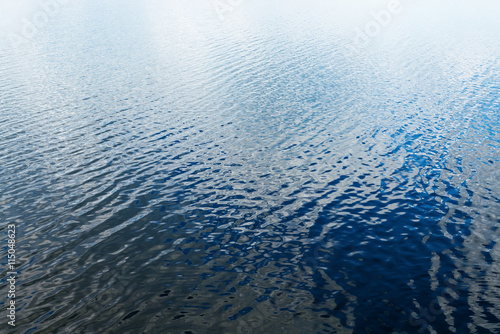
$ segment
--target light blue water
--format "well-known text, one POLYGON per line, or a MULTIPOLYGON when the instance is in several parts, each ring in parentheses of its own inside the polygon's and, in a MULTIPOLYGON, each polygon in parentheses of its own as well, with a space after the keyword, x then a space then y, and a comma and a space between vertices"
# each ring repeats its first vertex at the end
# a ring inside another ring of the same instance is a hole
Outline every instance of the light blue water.
MULTIPOLYGON (((16 333, 500 333, 500 187, 498 183, 500 158, 500 4, 492 1, 403 2, 382 26, 370 13, 389 9, 386 2, 311 1, 244 1, 216 8, 212 1, 70 1, 50 11, 36 1, 0 5, 0 211, 2 234, 2 270, 7 262, 7 224, 16 224, 18 264, 16 333), (39 22, 31 31, 23 19, 39 22)), ((8 302, 4 277, 1 302, 4 311, 8 302)), ((2 314, 1 332, 7 332, 7 318, 2 314)))

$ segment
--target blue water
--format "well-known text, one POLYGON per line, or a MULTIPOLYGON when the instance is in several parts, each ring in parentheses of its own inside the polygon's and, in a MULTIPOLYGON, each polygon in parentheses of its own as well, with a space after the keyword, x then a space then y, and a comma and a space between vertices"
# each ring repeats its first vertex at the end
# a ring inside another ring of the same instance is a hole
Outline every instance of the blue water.
POLYGON ((398 11, 380 24, 371 13, 389 9, 387 2, 307 1, 234 1, 219 8, 211 1, 71 1, 49 8, 34 0, 18 3, 0 2, 0 212, 2 235, 2 333, 427 333, 500 333, 500 130, 500 4, 493 1, 402 1, 398 11), (18 280, 16 287, 16 328, 7 330, 7 224, 15 224, 18 280))

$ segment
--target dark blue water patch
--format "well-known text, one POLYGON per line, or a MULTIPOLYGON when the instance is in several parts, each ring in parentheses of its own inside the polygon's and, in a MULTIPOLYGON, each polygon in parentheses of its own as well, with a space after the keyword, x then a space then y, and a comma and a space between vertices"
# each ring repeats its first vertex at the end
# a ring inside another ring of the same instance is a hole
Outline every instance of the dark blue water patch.
POLYGON ((253 308, 249 307, 248 307, 239 311, 234 315, 228 318, 231 320, 236 320, 237 318, 245 315, 252 311, 253 308))
POLYGON ((140 312, 137 310, 135 311, 134 311, 126 315, 123 319, 123 321, 124 321, 132 317, 138 313, 140 312))

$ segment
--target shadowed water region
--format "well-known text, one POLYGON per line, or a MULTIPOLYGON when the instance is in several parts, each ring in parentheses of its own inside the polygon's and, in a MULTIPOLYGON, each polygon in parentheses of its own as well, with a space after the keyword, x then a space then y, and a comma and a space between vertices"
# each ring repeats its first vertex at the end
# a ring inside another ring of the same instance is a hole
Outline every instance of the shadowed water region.
POLYGON ((2 33, 0 48, 0 211, 2 235, 2 333, 7 332, 7 224, 16 224, 16 333, 500 333, 500 185, 500 38, 499 3, 491 1, 402 2, 398 12, 375 29, 373 12, 387 8, 384 2, 350 3, 346 1, 235 1, 218 8, 213 1, 88 1, 67 1, 48 12, 36 1, 0 5, 2 33))

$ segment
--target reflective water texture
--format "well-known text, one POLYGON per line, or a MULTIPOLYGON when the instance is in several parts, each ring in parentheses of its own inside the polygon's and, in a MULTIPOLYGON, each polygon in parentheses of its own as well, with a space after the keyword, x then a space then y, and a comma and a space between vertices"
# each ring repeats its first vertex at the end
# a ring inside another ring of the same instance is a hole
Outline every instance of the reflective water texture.
POLYGON ((402 2, 401 9, 380 25, 370 13, 386 9, 384 1, 350 4, 346 1, 234 1, 232 6, 216 8, 211 1, 90 1, 68 1, 43 20, 41 2, 2 3, 2 41, 0 55, 0 212, 3 233, 2 264, 7 263, 6 223, 18 225, 17 332, 28 333, 500 333, 500 174, 500 26, 498 1, 402 2), (36 31, 28 31, 22 18, 39 22, 36 31))

